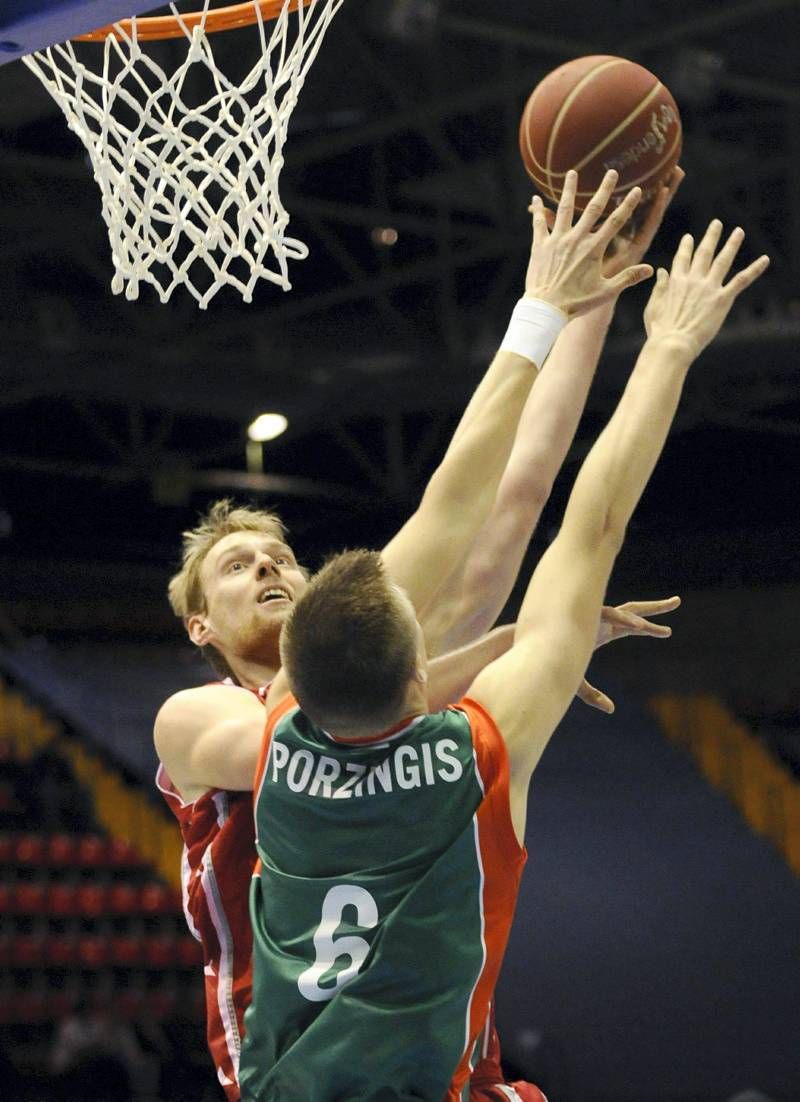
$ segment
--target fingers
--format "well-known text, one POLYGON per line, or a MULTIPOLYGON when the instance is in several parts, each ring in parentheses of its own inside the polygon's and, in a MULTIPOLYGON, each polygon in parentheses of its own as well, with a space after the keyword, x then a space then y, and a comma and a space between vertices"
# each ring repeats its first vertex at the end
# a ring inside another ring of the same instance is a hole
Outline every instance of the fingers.
POLYGON ((691 262, 694 246, 694 240, 691 234, 683 234, 683 236, 673 259, 671 270, 671 275, 682 275, 688 272, 691 262))
POLYGON ((675 610, 681 605, 681 598, 677 595, 669 598, 649 601, 631 601, 618 606, 619 610, 630 612, 636 615, 648 617, 665 614, 675 610))
POLYGON ((586 704, 599 710, 607 714, 613 714, 615 707, 614 702, 605 694, 590 684, 588 681, 584 680, 578 690, 576 695, 586 704))
POLYGON ((653 267, 648 264, 641 264, 631 266, 625 269, 616 276, 606 281, 606 289, 610 295, 620 293, 624 290, 648 279, 653 275, 653 267))
POLYGON ((597 230, 596 237, 604 252, 610 240, 618 234, 629 220, 641 200, 642 194, 641 188, 635 187, 628 193, 620 204, 597 230))
POLYGON ((571 228, 574 214, 575 197, 577 189, 578 173, 574 170, 569 170, 566 175, 554 222, 554 232, 563 233, 571 228))
POLYGON ((731 233, 711 266, 710 270, 713 277, 721 283, 727 275, 740 249, 745 237, 743 229, 737 225, 731 233))
POLYGON ((722 231, 722 222, 718 219, 713 219, 709 225, 703 237, 694 254, 691 266, 692 271, 699 275, 705 275, 711 268, 722 231))
POLYGON ((676 164, 669 178, 667 188, 670 202, 684 180, 686 175, 682 168, 676 164))
POLYGON ((725 290, 729 291, 734 298, 758 279, 768 269, 770 262, 770 258, 764 254, 736 275, 726 286, 725 290))
POLYGON ((532 212, 533 238, 533 249, 534 251, 548 238, 548 231, 547 222, 544 211, 544 205, 540 196, 534 195, 529 208, 532 212))
POLYGON ((605 210, 618 180, 618 173, 610 169, 605 175, 599 187, 587 205, 577 224, 582 231, 587 232, 593 228, 605 210))

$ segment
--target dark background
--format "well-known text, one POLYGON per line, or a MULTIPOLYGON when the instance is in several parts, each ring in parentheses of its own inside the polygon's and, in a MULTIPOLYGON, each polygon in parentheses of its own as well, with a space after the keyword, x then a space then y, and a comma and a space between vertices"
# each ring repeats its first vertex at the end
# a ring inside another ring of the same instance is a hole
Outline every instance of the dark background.
MULTIPOLYGON (((713 215, 748 231, 741 262, 767 251, 772 268, 734 310, 721 336, 694 367, 665 453, 634 520, 610 590, 614 599, 682 593, 687 600, 662 663, 624 647, 603 666, 625 700, 656 690, 713 690, 749 716, 795 716, 800 696, 794 617, 800 612, 797 497, 800 427, 795 353, 800 329, 800 107, 798 0, 581 3, 460 0, 347 0, 307 80, 291 125, 281 189, 295 234, 310 244, 311 257, 291 267, 291 294, 263 284, 250 307, 224 291, 205 313, 180 292, 164 307, 147 287, 136 304, 111 294, 107 237, 83 149, 34 77, 19 62, 0 68, 0 618, 7 648, 73 657, 83 647, 177 644, 181 633, 163 598, 183 530, 220 493, 277 507, 303 560, 314 568, 327 551, 358 544, 380 545, 409 514, 500 337, 521 287, 529 245, 529 185, 518 158, 516 132, 525 96, 547 71, 575 55, 605 52, 630 57, 660 74, 683 111, 686 178, 649 259, 664 263, 686 229, 699 234, 713 215), (265 408, 286 413, 290 431, 265 447, 263 475, 246 471, 244 429, 265 408), (399 234, 393 247, 376 245, 372 231, 389 225, 399 234)), ((553 1099, 714 1099, 758 1083, 785 1099, 800 1099, 799 1044, 783 1063, 743 1024, 717 1044, 710 1022, 726 995, 704 1008, 686 989, 700 1016, 666 1042, 607 1027, 593 1046, 577 1044, 592 1000, 573 1010, 566 995, 550 1026, 574 1071, 578 1048, 595 1055, 553 1099), (671 1082, 642 1086, 659 1053, 664 1065, 687 1064, 671 1082), (758 1058, 727 1078, 718 1071, 747 1050, 749 1036, 758 1058), (618 1054, 621 1086, 612 1087, 600 1051, 618 1054)), ((623 297, 576 442, 532 545, 531 565, 556 529, 577 465, 613 408, 641 343, 644 290, 623 297)), ((775 930, 797 929, 798 883, 726 808, 712 804, 698 818, 699 831, 721 831, 733 847, 762 846, 730 874, 752 901, 768 897, 775 930)), ((800 1036, 796 970, 761 978, 753 968, 759 1020, 769 1037, 800 1036)), ((575 907, 519 927, 509 973, 530 977, 539 955, 519 947, 569 928, 575 907)), ((532 1051, 529 1031, 548 1030, 548 1015, 524 1003, 533 980, 508 995, 522 1015, 507 1026, 516 1059, 532 1051)), ((554 822, 569 831, 562 874, 586 835, 605 836, 554 800, 554 822)), ((620 974, 657 971, 656 937, 643 937, 621 955, 620 974)), ((766 938, 763 921, 748 911, 718 972, 730 971, 750 939, 766 938)), ((707 945, 719 938, 703 925, 702 869, 684 897, 696 900, 689 928, 707 945)), ((218 54, 235 69, 253 48, 245 31, 220 39, 218 54)), ((637 811, 653 797, 643 767, 632 810, 624 792, 630 840, 642 834, 637 811)), ((606 975, 595 982, 598 1021, 624 1020, 607 996, 606 975)), ((593 961, 612 959, 617 915, 609 916, 593 961)), ((621 757, 642 737, 632 702, 621 757)), ((742 1024, 752 1019, 752 997, 740 993, 730 1013, 742 1024)), ((620 1004, 647 1008, 647 985, 634 985, 620 1004)), ((588 942, 560 948, 574 972, 588 942)), ((632 873, 629 899, 649 889, 632 873)), ((592 899, 614 891, 600 875, 592 899)), ((687 859, 678 845, 673 874, 687 859)))

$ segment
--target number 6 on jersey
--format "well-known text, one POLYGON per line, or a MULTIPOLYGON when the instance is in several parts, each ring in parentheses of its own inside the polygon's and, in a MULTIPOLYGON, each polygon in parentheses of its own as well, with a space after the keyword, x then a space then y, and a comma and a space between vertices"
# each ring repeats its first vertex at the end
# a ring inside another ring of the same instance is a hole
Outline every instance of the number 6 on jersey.
POLYGON ((316 955, 314 963, 298 977, 297 986, 302 996, 312 1002, 326 1001, 356 976, 365 960, 370 948, 369 943, 363 938, 356 935, 347 935, 335 939, 334 935, 341 923, 344 910, 348 905, 355 907, 357 912, 357 926, 366 929, 373 929, 378 921, 378 910, 374 897, 359 885, 343 884, 330 888, 323 902, 321 920, 313 939, 316 955), (349 956, 351 963, 337 974, 333 986, 321 987, 319 981, 325 973, 332 969, 336 961, 343 956, 349 956))

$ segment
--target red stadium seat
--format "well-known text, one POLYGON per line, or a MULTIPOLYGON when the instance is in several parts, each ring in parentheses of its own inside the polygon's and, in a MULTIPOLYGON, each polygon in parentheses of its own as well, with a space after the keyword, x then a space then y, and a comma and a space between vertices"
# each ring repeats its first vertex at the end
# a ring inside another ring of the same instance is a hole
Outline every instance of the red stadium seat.
MULTIPOLYGON (((12 939, 10 934, 4 932, 0 932, 0 968, 5 968, 10 964, 12 957, 12 939)), ((0 991, 0 1002, 2 1002, 2 994, 0 991)))
POLYGON ((18 1023, 36 1023, 48 1020, 49 1016, 48 998, 45 992, 40 990, 23 990, 15 993, 12 1000, 11 1021, 18 1023))
POLYGON ((145 1002, 145 995, 143 991, 135 988, 128 988, 120 991, 116 997, 117 1005, 121 1016, 128 1020, 135 1019, 141 1015, 145 1002))
POLYGON ((78 843, 75 835, 65 834, 54 834, 47 840, 47 861, 52 868, 67 868, 75 866, 78 853, 78 843))
POLYGON ((19 935, 14 938, 10 948, 11 952, 10 966, 14 968, 30 969, 43 967, 45 959, 45 940, 43 936, 30 934, 26 935, 19 935))
POLYGON ((177 950, 175 938, 168 935, 156 935, 147 938, 144 944, 144 959, 147 967, 155 969, 168 969, 175 966, 177 961, 177 950))
POLYGON ((79 912, 76 886, 69 884, 54 883, 49 886, 47 896, 47 905, 48 913, 53 917, 61 917, 66 918, 76 916, 79 912))
POLYGON ((77 955, 79 964, 86 968, 103 968, 109 963, 110 947, 108 939, 98 935, 85 935, 78 940, 77 947, 77 955))
POLYGON ((47 1016, 49 1020, 57 1021, 66 1017, 72 1013, 78 1000, 77 995, 74 991, 61 989, 49 989, 47 993, 47 1016))
POLYGON ((114 966, 132 968, 137 966, 142 967, 144 962, 144 939, 140 937, 131 935, 119 935, 111 938, 110 953, 111 962, 114 966))
POLYGON ((13 910, 20 915, 41 915, 47 912, 47 894, 44 884, 32 882, 19 882, 14 887, 13 910))
POLYGON ((107 905, 110 912, 115 915, 128 916, 139 912, 139 893, 134 887, 127 883, 119 883, 111 886, 108 891, 107 905))
POLYGON ((184 968, 189 968, 193 969, 202 965, 204 961, 204 956, 201 944, 192 937, 183 936, 179 939, 177 945, 177 959, 180 966, 184 968))
POLYGON ((76 940, 68 936, 52 935, 47 938, 45 947, 47 964, 54 967, 67 968, 76 963, 78 956, 76 940))
POLYGON ((8 865, 12 863, 14 859, 14 841, 12 835, 3 832, 0 836, 0 865, 8 865))
POLYGON ((139 899, 140 906, 143 913, 151 915, 171 914, 180 913, 182 909, 179 894, 165 887, 157 882, 149 882, 141 887, 139 899))
POLYGON ((4 882, 0 882, 0 916, 10 913, 12 909, 13 892, 10 885, 4 882))
POLYGON ((76 895, 78 914, 88 918, 102 918, 108 913, 108 892, 104 886, 93 884, 82 884, 77 887, 76 895))
POLYGON ((156 1021, 164 1021, 173 1015, 177 1006, 177 992, 171 988, 153 989, 147 993, 146 1002, 148 1012, 156 1021))
POLYGON ((13 848, 12 860, 16 865, 41 867, 46 864, 46 846, 43 838, 35 834, 22 834, 16 836, 13 848))
POLYGON ((111 867, 120 869, 137 868, 142 865, 142 861, 137 851, 130 842, 120 839, 114 838, 109 840, 107 848, 108 863, 111 867))
POLYGON ((80 837, 77 849, 77 861, 83 868, 102 868, 107 865, 108 853, 107 840, 98 835, 91 834, 80 837))

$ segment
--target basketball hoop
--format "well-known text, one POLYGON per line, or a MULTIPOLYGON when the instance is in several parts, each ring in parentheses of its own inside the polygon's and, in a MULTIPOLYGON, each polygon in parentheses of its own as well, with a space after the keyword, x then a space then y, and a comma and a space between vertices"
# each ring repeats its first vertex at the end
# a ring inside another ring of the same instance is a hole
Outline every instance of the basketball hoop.
POLYGON ((135 301, 142 283, 152 283, 164 303, 180 285, 186 287, 203 310, 222 286, 233 286, 249 304, 255 284, 263 278, 289 291, 288 260, 306 259, 307 245, 285 234, 290 218, 280 200, 278 187, 289 120, 306 77, 329 25, 344 0, 253 0, 211 11, 212 0, 203 0, 203 10, 182 14, 170 3, 172 15, 121 21, 74 40, 88 43, 79 56, 73 41, 34 53, 22 59, 48 90, 87 149, 101 194, 115 271, 111 290, 135 301), (218 66, 209 35, 253 24, 260 57, 240 81, 230 80, 218 66), (170 74, 141 45, 166 38, 183 38, 187 45, 186 57, 170 74))

